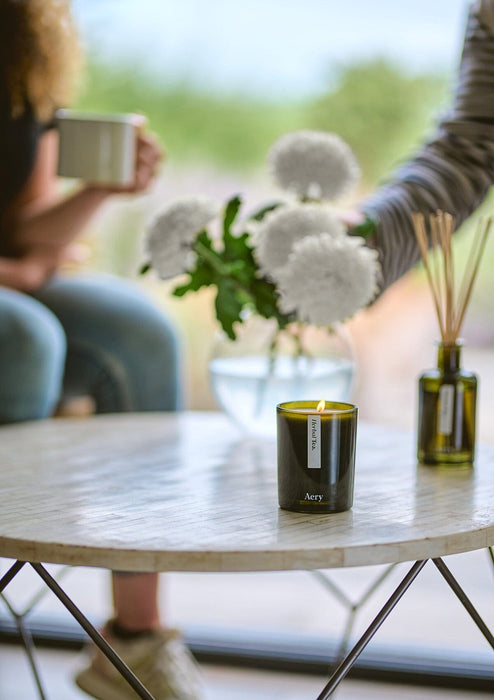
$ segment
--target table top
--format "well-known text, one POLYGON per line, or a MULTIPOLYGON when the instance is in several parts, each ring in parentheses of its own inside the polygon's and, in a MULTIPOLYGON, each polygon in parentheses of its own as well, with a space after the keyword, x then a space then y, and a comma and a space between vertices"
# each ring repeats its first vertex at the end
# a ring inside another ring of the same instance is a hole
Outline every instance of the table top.
POLYGON ((344 567, 414 560, 477 549, 494 544, 494 448, 482 446, 475 468, 432 468, 415 465, 413 436, 407 432, 359 423, 354 507, 351 511, 329 515, 301 514, 280 510, 277 501, 275 441, 244 439, 220 413, 185 412, 177 414, 151 413, 110 415, 84 419, 57 419, 0 427, 0 557, 100 567, 131 571, 252 571, 344 567))

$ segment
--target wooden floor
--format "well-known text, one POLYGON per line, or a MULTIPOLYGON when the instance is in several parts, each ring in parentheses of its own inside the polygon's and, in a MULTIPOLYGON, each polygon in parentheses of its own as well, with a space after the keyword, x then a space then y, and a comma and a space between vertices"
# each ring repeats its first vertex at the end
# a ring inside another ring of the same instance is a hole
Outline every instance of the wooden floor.
MULTIPOLYGON (((214 666, 202 666, 205 683, 205 700, 314 700, 324 686, 324 678, 298 675, 232 669, 214 666)), ((337 700, 485 700, 493 696, 486 694, 396 685, 345 681, 336 694, 337 700)), ((83 655, 67 652, 40 650, 38 656, 42 669, 43 681, 49 700, 82 700, 89 697, 80 691, 72 682, 73 673, 84 663, 83 655)), ((15 646, 0 645, 0 700, 35 700, 39 698, 22 650, 15 646)))

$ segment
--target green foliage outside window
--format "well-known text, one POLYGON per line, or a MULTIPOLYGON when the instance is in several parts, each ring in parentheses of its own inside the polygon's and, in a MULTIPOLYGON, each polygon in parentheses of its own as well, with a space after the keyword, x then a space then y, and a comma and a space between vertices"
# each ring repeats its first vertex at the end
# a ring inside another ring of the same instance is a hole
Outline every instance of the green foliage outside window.
POLYGON ((429 76, 413 77, 384 61, 376 60, 341 68, 325 95, 310 100, 278 102, 261 101, 240 93, 235 95, 211 94, 194 86, 185 84, 176 86, 160 84, 157 79, 126 68, 119 68, 93 63, 89 65, 87 89, 78 106, 85 109, 119 112, 140 110, 148 116, 151 128, 161 137, 167 148, 170 158, 176 162, 209 163, 222 169, 246 172, 262 168, 269 145, 285 132, 304 128, 334 131, 349 143, 362 166, 365 186, 371 187, 381 179, 423 139, 445 102, 447 82, 444 78, 429 76))

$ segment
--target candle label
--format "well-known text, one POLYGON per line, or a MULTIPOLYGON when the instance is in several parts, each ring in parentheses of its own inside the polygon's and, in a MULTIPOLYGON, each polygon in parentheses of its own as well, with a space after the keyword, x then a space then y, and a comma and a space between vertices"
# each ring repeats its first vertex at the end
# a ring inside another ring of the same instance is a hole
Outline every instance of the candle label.
POLYGON ((308 469, 321 469, 321 419, 320 415, 308 415, 307 425, 308 469))
POLYGON ((438 433, 441 435, 451 435, 453 428, 454 391, 454 386, 450 384, 445 384, 441 386, 439 394, 439 410, 438 433))

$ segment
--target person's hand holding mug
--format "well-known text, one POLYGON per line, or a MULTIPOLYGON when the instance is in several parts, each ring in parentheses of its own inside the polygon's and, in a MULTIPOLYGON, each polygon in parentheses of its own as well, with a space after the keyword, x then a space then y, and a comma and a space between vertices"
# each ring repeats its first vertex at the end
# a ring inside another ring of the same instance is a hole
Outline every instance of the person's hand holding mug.
POLYGON ((147 122, 145 116, 135 115, 136 141, 135 172, 135 179, 133 184, 119 189, 115 187, 115 192, 139 193, 147 190, 154 180, 158 172, 160 164, 164 159, 164 152, 157 139, 154 135, 145 130, 147 122))
POLYGON ((132 114, 98 115, 61 110, 57 114, 59 137, 58 174, 64 177, 75 178, 85 183, 86 188, 93 189, 101 194, 138 193, 145 191, 156 177, 159 165, 165 155, 156 137, 146 130, 147 120, 142 114, 132 114))

